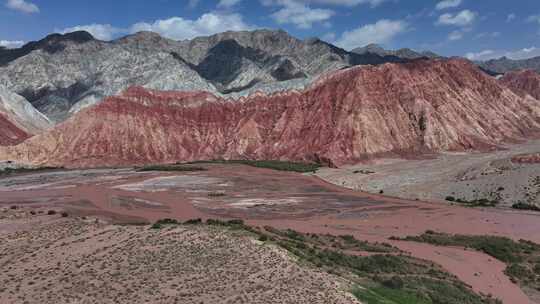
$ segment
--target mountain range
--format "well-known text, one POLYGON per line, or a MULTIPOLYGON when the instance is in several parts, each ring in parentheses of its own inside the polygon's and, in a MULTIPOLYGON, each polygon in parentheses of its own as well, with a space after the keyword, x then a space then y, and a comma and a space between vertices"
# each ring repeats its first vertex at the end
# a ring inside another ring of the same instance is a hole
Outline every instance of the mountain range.
POLYGON ((523 70, 528 70, 526 69, 537 71, 535 72, 540 73, 540 57, 535 57, 526 59, 516 60, 510 59, 506 57, 502 57, 498 59, 494 59, 482 62, 477 63, 480 67, 495 74, 504 74, 508 72, 523 70))
POLYGON ((217 159, 276 159, 319 162, 330 165, 337 165, 385 155, 403 156, 452 150, 489 149, 504 141, 524 139, 530 133, 540 129, 540 102, 528 95, 520 96, 480 70, 468 61, 461 59, 433 59, 366 67, 354 67, 326 74, 302 91, 292 90, 269 95, 261 93, 240 98, 237 102, 206 92, 166 92, 134 87, 117 96, 107 98, 99 104, 81 111, 49 132, 32 137, 18 146, 0 148, 0 158, 13 159, 27 163, 87 167, 217 159))
POLYGON ((408 48, 404 48, 396 50, 388 50, 377 44, 370 44, 366 46, 353 49, 351 52, 362 55, 367 54, 375 54, 381 56, 393 56, 404 59, 430 58, 430 59, 443 57, 436 54, 432 52, 426 51, 418 52, 408 48))
POLYGON ((326 72, 357 65, 402 61, 400 57, 374 54, 358 54, 349 52, 317 39, 299 40, 282 31, 259 30, 240 32, 227 32, 207 37, 201 37, 184 41, 174 41, 150 32, 142 32, 109 42, 96 40, 86 32, 75 32, 67 34, 53 34, 39 41, 29 43, 19 49, 0 49, 0 83, 13 92, 23 96, 40 111, 56 122, 62 121, 82 108, 94 104, 107 96, 117 94, 133 85, 160 90, 200 90, 220 94, 247 94, 255 90, 268 92, 293 88, 302 88, 314 78, 326 72))
POLYGON ((81 166, 122 165, 137 163, 178 161, 219 158, 285 159, 322 162, 331 166, 384 155, 404 156, 426 152, 493 148, 503 141, 523 139, 540 128, 540 106, 538 90, 538 75, 535 71, 509 73, 500 80, 490 76, 490 67, 458 58, 445 58, 430 52, 417 52, 409 49, 387 50, 374 44, 349 52, 318 39, 297 39, 283 31, 257 30, 224 33, 181 41, 170 40, 151 32, 142 32, 111 41, 99 41, 86 32, 55 34, 17 49, 0 49, 0 146, 0 158, 30 163, 81 166))

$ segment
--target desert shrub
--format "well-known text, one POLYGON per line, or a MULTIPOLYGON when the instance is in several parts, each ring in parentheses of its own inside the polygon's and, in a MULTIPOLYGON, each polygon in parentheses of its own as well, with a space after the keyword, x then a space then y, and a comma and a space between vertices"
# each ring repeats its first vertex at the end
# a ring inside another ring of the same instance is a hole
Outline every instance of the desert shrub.
POLYGON ((387 280, 384 280, 382 283, 383 286, 393 289, 400 289, 404 287, 404 284, 403 279, 397 276, 393 276, 393 277, 387 280))
POLYGON ((175 225, 180 224, 178 220, 174 219, 166 218, 165 219, 161 219, 155 222, 162 225, 175 225))
POLYGON ((185 225, 197 225, 202 223, 202 219, 198 218, 199 219, 191 219, 184 222, 185 225))
POLYGON ((47 215, 54 215, 58 213, 54 210, 49 210, 48 212, 47 210, 47 215))
POLYGON ((241 164, 260 168, 264 168, 282 171, 288 171, 297 172, 301 173, 314 172, 322 166, 316 163, 305 163, 284 161, 274 160, 213 160, 211 161, 202 161, 189 163, 192 164, 208 163, 231 164, 241 164))
POLYGON ((506 268, 505 272, 508 276, 516 279, 521 280, 528 278, 534 277, 534 274, 527 268, 522 265, 515 263, 512 264, 506 268))
POLYGON ((451 196, 448 196, 444 199, 447 201, 454 202, 456 200, 455 197, 451 196))
POLYGON ((66 212, 62 212, 61 214, 62 218, 63 216, 64 218, 69 216, 70 215, 66 212))
POLYGON ((524 202, 519 202, 512 205, 513 210, 514 209, 523 210, 537 211, 540 211, 540 207, 537 206, 533 204, 529 204, 524 202))
POLYGON ((155 165, 147 166, 140 168, 136 170, 140 172, 157 171, 176 171, 180 172, 201 171, 205 171, 206 169, 202 167, 180 165, 178 165, 174 164, 176 165, 155 165))
POLYGON ((209 195, 207 196, 212 197, 221 197, 226 195, 225 193, 221 192, 212 192, 207 194, 209 195))

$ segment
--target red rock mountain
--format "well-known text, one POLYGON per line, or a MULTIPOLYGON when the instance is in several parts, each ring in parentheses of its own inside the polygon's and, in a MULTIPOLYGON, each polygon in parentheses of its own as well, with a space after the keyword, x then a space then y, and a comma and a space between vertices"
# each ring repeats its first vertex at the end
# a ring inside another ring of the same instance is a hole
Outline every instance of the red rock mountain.
POLYGON ((0 146, 5 146, 14 145, 22 142, 26 139, 30 137, 30 134, 18 127, 7 118, 4 114, 0 113, 0 146))
POLYGON ((540 74, 532 70, 521 70, 523 71, 512 72, 508 72, 501 78, 501 82, 508 87, 521 96, 528 94, 537 99, 540 100, 540 74))
POLYGON ((9 91, 4 87, 0 85, 0 146, 13 145, 20 143, 34 134, 36 134, 51 127, 51 124, 49 120, 35 109, 29 102, 19 95, 16 94, 9 91))
POLYGON ((110 97, 98 105, 84 110, 47 133, 33 137, 19 146, 0 148, 0 159, 4 158, 40 164, 78 166, 119 165, 224 158, 230 159, 247 158, 255 159, 324 160, 339 164, 385 155, 405 155, 431 151, 483 149, 495 146, 502 141, 520 139, 540 129, 540 103, 532 98, 522 98, 479 70, 466 60, 453 59, 449 60, 420 60, 404 64, 387 64, 375 67, 356 67, 329 74, 321 78, 304 91, 291 91, 270 95, 256 94, 238 101, 226 100, 204 92, 159 92, 133 87, 120 96, 110 97))

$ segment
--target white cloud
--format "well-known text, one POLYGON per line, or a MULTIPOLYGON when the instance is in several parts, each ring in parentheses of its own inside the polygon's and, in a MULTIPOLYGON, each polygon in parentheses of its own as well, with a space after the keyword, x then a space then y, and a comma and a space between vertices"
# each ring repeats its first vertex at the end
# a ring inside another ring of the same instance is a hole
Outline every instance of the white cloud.
POLYGON ((450 33, 448 37, 448 40, 452 41, 456 41, 462 39, 463 37, 463 33, 460 31, 454 31, 450 33))
POLYGON ((506 21, 506 22, 510 22, 512 21, 517 17, 516 14, 512 13, 508 15, 506 21))
POLYGON ((304 2, 309 3, 313 3, 327 5, 333 5, 350 6, 350 7, 362 4, 368 4, 372 6, 373 7, 375 7, 388 0, 304 0, 304 2))
POLYGON ((495 57, 491 57, 495 54, 495 51, 491 50, 482 50, 484 51, 476 52, 469 52, 464 56, 470 60, 482 60, 494 58, 495 57))
POLYGON ((24 41, 16 41, 4 40, 0 40, 0 45, 1 47, 10 48, 16 48, 21 47, 24 43, 24 41))
POLYGON ((462 2, 462 0, 445 0, 440 2, 436 5, 436 9, 439 10, 443 10, 448 8, 452 8, 460 6, 462 2))
POLYGON ((539 23, 540 25, 540 14, 538 15, 534 15, 530 16, 527 18, 527 22, 539 23))
POLYGON ((213 12, 203 14, 196 20, 185 19, 181 17, 174 17, 162 20, 157 20, 152 23, 142 22, 135 24, 130 28, 129 32, 134 33, 140 31, 152 31, 158 33, 163 36, 172 39, 179 40, 190 39, 199 36, 203 36, 210 35, 230 30, 233 31, 248 30, 254 28, 243 21, 242 15, 238 14, 221 14, 213 12))
POLYGON ((89 25, 82 25, 71 27, 61 30, 55 30, 58 32, 63 34, 78 31, 86 31, 93 35, 96 39, 108 41, 114 39, 117 35, 126 33, 126 30, 114 27, 109 24, 91 24, 89 25))
POLYGON ((475 53, 474 52, 465 54, 465 57, 471 60, 487 60, 499 58, 504 56, 505 57, 516 60, 525 59, 540 56, 540 48, 533 46, 532 47, 520 49, 519 50, 507 51, 500 50, 496 51, 492 50, 486 50, 475 53))
POLYGON ((40 11, 38 6, 36 4, 23 0, 8 0, 5 6, 11 9, 26 13, 37 13, 40 11))
POLYGON ((230 8, 240 3, 243 0, 220 0, 220 1, 217 6, 220 8, 230 8))
POLYGON ((381 44, 390 42, 394 37, 408 30, 408 25, 406 22, 399 20, 388 20, 384 19, 372 24, 368 24, 353 30, 344 32, 336 42, 337 45, 345 49, 350 50, 354 48, 364 46, 371 43, 377 43, 381 44))
POLYGON ((351 7, 356 6, 362 4, 368 4, 373 7, 375 7, 381 4, 391 0, 284 0, 286 1, 280 0, 260 0, 262 4, 267 6, 272 5, 284 5, 283 2, 294 2, 308 5, 311 4, 330 5, 351 7))
POLYGON ((314 23, 328 24, 327 22, 331 17, 335 15, 335 11, 328 9, 312 8, 305 4, 304 1, 292 0, 277 0, 274 2, 265 2, 267 5, 276 4, 283 7, 271 15, 276 22, 280 24, 293 24, 298 27, 304 29, 308 29, 312 27, 314 23))
POLYGON ((440 15, 436 24, 443 25, 468 26, 474 22, 477 16, 477 14, 476 13, 466 9, 454 15, 449 13, 444 14, 440 15))
POLYGON ((180 17, 173 17, 152 22, 141 22, 134 24, 126 29, 115 27, 109 24, 99 24, 81 25, 55 31, 61 33, 66 33, 83 30, 88 32, 98 39, 108 41, 125 34, 135 33, 141 31, 150 31, 155 32, 167 38, 178 40, 190 39, 199 36, 205 36, 214 34, 229 30, 233 31, 248 30, 255 28, 245 23, 241 14, 223 14, 215 12, 202 14, 199 18, 193 20, 180 17))
POLYGON ((324 41, 329 42, 330 42, 334 41, 336 38, 336 34, 333 32, 329 32, 325 34, 320 38, 324 41))
POLYGON ((501 33, 499 32, 484 32, 477 34, 475 37, 475 39, 492 38, 496 38, 500 37, 501 33))
POLYGON ((200 1, 201 0, 189 0, 188 5, 189 8, 193 8, 197 7, 200 1))

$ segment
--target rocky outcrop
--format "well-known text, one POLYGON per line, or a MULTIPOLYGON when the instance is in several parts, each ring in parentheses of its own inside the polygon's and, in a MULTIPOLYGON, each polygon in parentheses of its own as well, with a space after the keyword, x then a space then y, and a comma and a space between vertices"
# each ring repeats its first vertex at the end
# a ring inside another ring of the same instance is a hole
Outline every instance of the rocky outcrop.
POLYGON ((524 96, 528 94, 536 99, 540 100, 540 74, 532 70, 524 70, 520 71, 514 72, 509 72, 504 75, 500 80, 501 82, 512 90, 517 94, 524 96))
POLYGON ((431 59, 438 58, 442 57, 430 51, 417 52, 408 48, 403 48, 396 50, 387 50, 379 45, 375 44, 370 44, 366 46, 353 49, 351 52, 361 55, 370 54, 375 54, 383 57, 392 56, 402 59, 412 59, 427 58, 431 59))
POLYGON ((502 58, 478 62, 479 66, 487 71, 491 72, 493 74, 504 74, 508 72, 528 69, 533 70, 540 73, 540 57, 536 57, 525 59, 516 60, 510 59, 506 57, 500 57, 502 58))
POLYGON ((4 114, 0 113, 0 146, 6 146, 15 145, 20 143, 31 136, 31 135, 19 128, 8 119, 4 114))
POLYGON ((254 31, 229 32, 183 41, 176 41, 164 38, 155 33, 141 32, 109 42, 96 40, 87 32, 76 32, 62 35, 54 34, 36 42, 32 42, 19 49, 0 50, 0 84, 25 97, 40 111, 56 122, 61 122, 83 108, 94 104, 106 97, 117 94, 131 86, 142 86, 149 89, 164 90, 203 90, 218 94, 244 95, 255 90, 269 92, 303 87, 313 79, 324 73, 360 64, 378 64, 403 60, 395 57, 372 54, 361 55, 349 52, 317 39, 299 40, 283 31, 258 30, 254 31))
POLYGON ((375 67, 356 67, 325 75, 303 91, 289 91, 270 95, 255 94, 233 102, 206 92, 162 92, 133 88, 116 97, 110 97, 98 105, 84 110, 45 134, 33 137, 20 145, 1 149, 0 158, 40 164, 75 166, 118 165, 224 158, 276 159, 304 161, 323 160, 327 163, 341 164, 384 155, 405 155, 430 152, 492 148, 502 141, 525 138, 527 134, 540 128, 540 104, 533 98, 522 98, 479 70, 469 61, 453 59, 449 60, 420 60, 404 64, 387 64, 375 67))
POLYGON ((201 77, 184 62, 178 59, 165 49, 160 51, 149 51, 135 44, 129 45, 85 39, 83 44, 78 40, 59 38, 45 44, 50 47, 59 43, 62 47, 54 50, 39 48, 0 67, 0 84, 28 99, 35 107, 54 121, 62 121, 79 110, 100 101, 107 96, 117 94, 131 85, 143 85, 148 88, 163 90, 202 90, 215 91, 214 87, 201 77))
POLYGON ((539 153, 527 154, 519 155, 512 157, 511 161, 515 163, 530 164, 540 164, 540 152, 539 153))
POLYGON ((34 108, 31 104, 22 97, 14 93, 10 92, 5 88, 0 85, 0 145, 12 145, 17 144, 28 138, 32 135, 40 133, 52 127, 52 125, 48 119, 34 108))

